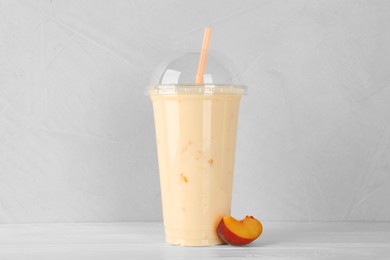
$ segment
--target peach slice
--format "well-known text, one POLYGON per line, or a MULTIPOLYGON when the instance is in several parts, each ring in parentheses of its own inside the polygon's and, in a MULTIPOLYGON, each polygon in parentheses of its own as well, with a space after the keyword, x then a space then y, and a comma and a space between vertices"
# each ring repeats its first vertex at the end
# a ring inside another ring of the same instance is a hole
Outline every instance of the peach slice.
POLYGON ((225 242, 232 245, 245 245, 252 242, 260 236, 262 232, 263 228, 261 222, 252 216, 247 216, 242 220, 236 220, 235 218, 228 216, 224 216, 220 222, 217 228, 217 233, 220 238, 225 242))

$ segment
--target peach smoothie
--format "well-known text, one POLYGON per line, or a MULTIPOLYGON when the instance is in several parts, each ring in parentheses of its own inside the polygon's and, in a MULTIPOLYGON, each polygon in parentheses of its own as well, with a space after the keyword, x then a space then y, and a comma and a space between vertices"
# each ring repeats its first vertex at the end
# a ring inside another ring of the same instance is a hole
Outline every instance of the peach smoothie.
POLYGON ((159 168, 163 213, 166 241, 171 244, 187 246, 204 246, 222 244, 216 232, 217 227, 222 217, 230 215, 232 194, 237 125, 240 100, 243 93, 243 88, 238 86, 189 86, 181 85, 166 86, 160 85, 149 91, 153 105, 159 168))

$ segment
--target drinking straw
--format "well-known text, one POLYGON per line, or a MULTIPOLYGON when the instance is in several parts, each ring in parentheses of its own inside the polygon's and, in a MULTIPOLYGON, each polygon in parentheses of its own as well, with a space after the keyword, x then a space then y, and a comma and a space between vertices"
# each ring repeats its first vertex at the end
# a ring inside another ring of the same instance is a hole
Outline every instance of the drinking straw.
POLYGON ((207 57, 210 40, 211 29, 210 27, 206 27, 204 31, 204 34, 202 46, 200 54, 197 72, 195 81, 197 85, 202 85, 204 82, 204 74, 206 66, 207 57))

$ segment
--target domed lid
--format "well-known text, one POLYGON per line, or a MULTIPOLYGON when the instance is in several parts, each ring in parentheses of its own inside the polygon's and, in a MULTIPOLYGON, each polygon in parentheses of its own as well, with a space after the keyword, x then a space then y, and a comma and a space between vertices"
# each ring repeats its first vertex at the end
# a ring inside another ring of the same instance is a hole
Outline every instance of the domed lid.
POLYGON ((154 94, 192 93, 219 93, 246 94, 246 87, 242 85, 241 80, 232 62, 227 58, 221 54, 214 52, 209 52, 208 54, 206 67, 203 76, 204 84, 196 84, 195 81, 200 53, 198 52, 187 52, 170 59, 163 63, 154 71, 149 88, 149 93, 154 94))

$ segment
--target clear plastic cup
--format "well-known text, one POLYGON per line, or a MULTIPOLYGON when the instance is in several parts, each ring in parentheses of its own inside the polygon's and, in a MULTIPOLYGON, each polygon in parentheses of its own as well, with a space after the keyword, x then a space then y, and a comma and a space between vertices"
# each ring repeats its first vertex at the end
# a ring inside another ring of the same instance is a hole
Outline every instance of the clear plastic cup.
POLYGON ((161 190, 164 224, 166 240, 170 244, 186 246, 209 246, 223 243, 219 238, 216 232, 217 225, 223 216, 230 215, 231 207, 238 115, 241 97, 246 91, 246 87, 232 84, 233 75, 226 66, 222 66, 219 61, 209 57, 205 77, 205 85, 186 84, 182 81, 189 81, 186 77, 186 72, 195 75, 197 53, 182 56, 169 63, 161 74, 158 84, 150 85, 148 91, 153 104, 161 190), (214 83, 214 79, 218 79, 223 83, 214 83))

